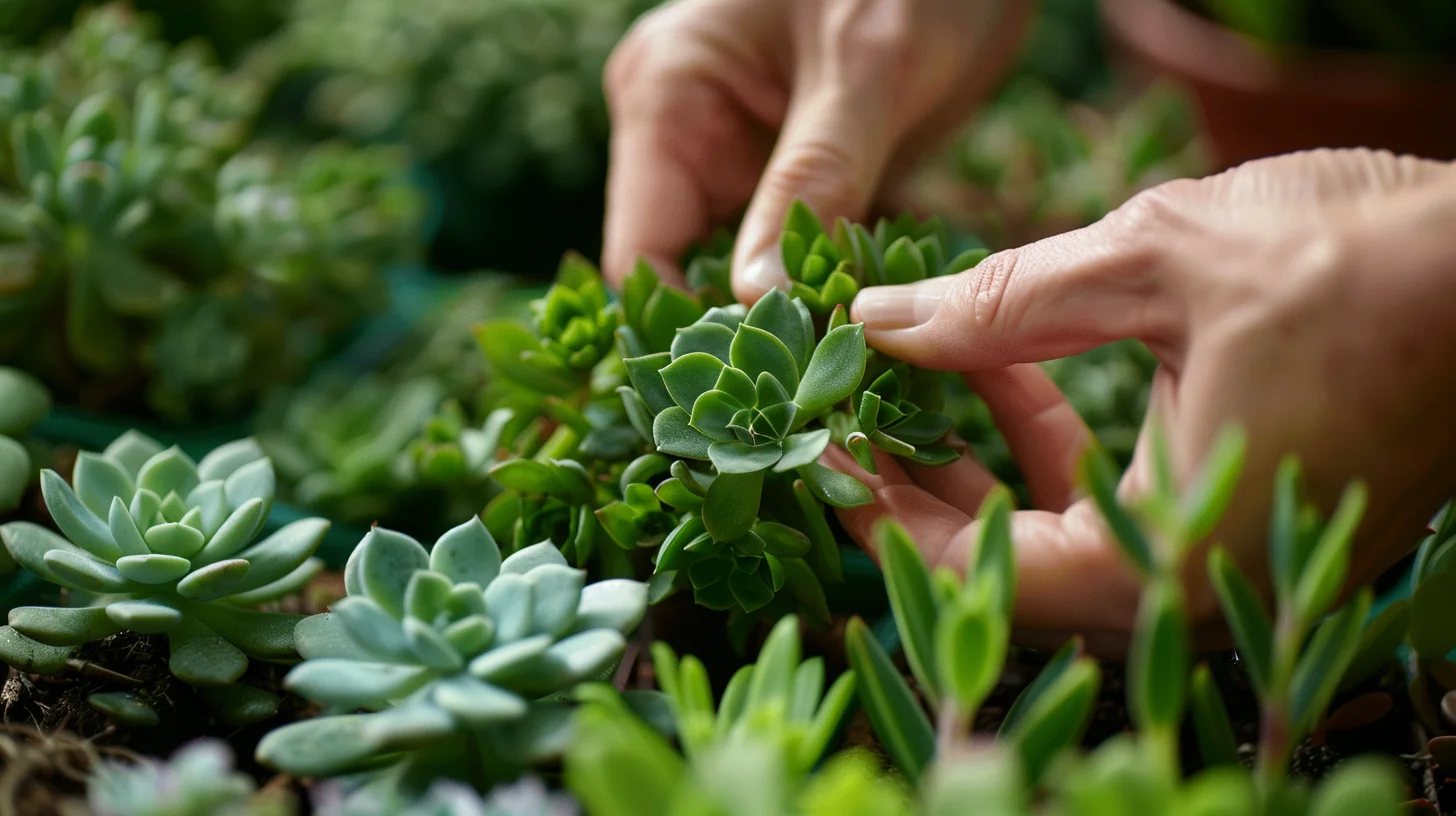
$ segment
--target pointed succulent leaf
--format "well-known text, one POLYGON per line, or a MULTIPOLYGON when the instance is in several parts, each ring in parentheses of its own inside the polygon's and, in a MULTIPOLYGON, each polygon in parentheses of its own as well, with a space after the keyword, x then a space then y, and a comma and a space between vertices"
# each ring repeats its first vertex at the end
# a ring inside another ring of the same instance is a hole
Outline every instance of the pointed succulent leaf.
POLYGON ((234 555, 249 544, 254 533, 261 524, 265 511, 262 499, 254 498, 243 504, 230 514, 215 531, 202 549, 192 559, 195 564, 204 565, 216 562, 234 555))
POLYGON ((524 576, 533 584, 532 634, 542 634, 558 637, 570 629, 582 594, 585 575, 584 571, 560 565, 546 564, 529 570, 524 576))
POLYGON ((829 505, 842 508, 862 506, 873 501, 873 494, 863 483, 853 477, 831 469, 817 463, 812 463, 798 469, 797 473, 815 497, 829 505))
POLYGON ((707 530, 715 541, 723 542, 735 540, 748 533, 757 517, 760 504, 764 472, 760 470, 746 473, 720 473, 710 486, 702 511, 702 518, 707 530))
MULTIPOLYGON (((799 387, 800 373, 793 354, 785 343, 765 330, 746 323, 737 330, 730 352, 733 367, 739 369, 755 380, 763 373, 771 374, 790 394, 799 387)), ((767 403, 760 402, 760 407, 766 407, 767 403)))
POLYGON ((119 464, 99 454, 83 451, 78 453, 73 471, 72 481, 76 494, 87 508, 98 517, 107 517, 114 497, 129 503, 136 489, 135 481, 119 464))
POLYGON ((236 682, 247 668, 248 659, 241 651, 206 626, 194 620, 185 619, 167 633, 170 653, 169 668, 174 676, 192 685, 204 687, 224 687, 236 682))
MULTIPOLYGON (((351 595, 333 604, 333 614, 350 641, 378 659, 396 662, 408 662, 412 660, 400 621, 392 616, 367 596, 351 595)), ((305 658, 319 656, 305 651, 305 658)))
POLYGON ((787 438, 784 447, 784 456, 773 466, 774 472, 785 472, 797 469, 817 461, 829 444, 831 437, 831 431, 825 427, 824 429, 796 434, 787 438))
POLYGON ((467 674, 446 678, 433 686, 434 700, 439 706, 465 722, 478 727, 516 720, 525 715, 528 709, 526 701, 511 692, 485 683, 467 674))
POLYGON ((653 425, 653 437, 656 448, 662 453, 683 458, 702 460, 709 460, 709 449, 713 440, 691 426, 691 416, 685 409, 673 406, 658 414, 653 425))
MULTIPOLYGON (((290 523, 256 544, 239 553, 238 557, 249 561, 250 569, 237 591, 246 592, 257 589, 287 575, 305 563, 317 549, 329 529, 330 522, 316 518, 307 518, 290 523)), ((419 550, 419 559, 424 557, 423 549, 410 539, 419 550)), ((372 557, 383 563, 387 559, 376 555, 372 557)), ((366 572, 366 580, 370 580, 371 572, 366 572)), ((371 581, 371 590, 376 583, 371 581)))
POLYGON ((797 421, 801 426, 848 397, 863 378, 867 357, 862 323, 835 328, 816 347, 802 382, 797 387, 794 400, 800 410, 797 421))
POLYGON ((473 676, 487 682, 511 686, 534 670, 552 643, 552 637, 543 635, 525 638, 493 648, 473 659, 467 669, 473 676))
POLYGON ((802 371, 807 367, 814 344, 814 331, 809 313, 800 304, 796 304, 783 290, 775 288, 758 300, 749 311, 743 323, 764 330, 780 340, 789 350, 798 370, 802 371))
POLYGON ((243 466, 264 458, 266 454, 256 439, 250 437, 233 441, 215 448, 203 457, 197 466, 198 477, 203 482, 226 479, 243 466))
POLYGON ((258 760, 267 766, 303 776, 325 777, 359 769, 380 749, 379 740, 371 737, 368 727, 374 715, 358 714, 315 718, 292 723, 269 732, 258 745, 256 752, 258 760))
POLYGON ((696 352, 706 353, 715 357, 725 364, 729 363, 729 354, 735 331, 720 324, 709 322, 700 322, 678 330, 671 344, 671 354, 674 359, 696 352))
POLYGON ((447 577, 431 570, 417 570, 412 576, 407 586, 404 601, 405 610, 407 614, 424 621, 432 621, 445 609, 453 586, 447 577))
POLYGON ((751 446, 735 441, 729 442, 714 442, 709 449, 709 455, 720 474, 745 474, 764 470, 774 466, 782 458, 783 447, 781 443, 771 441, 751 446))
POLYGON ((58 549, 45 553, 44 560, 50 574, 59 579, 62 585, 78 590, 102 593, 114 593, 124 591, 128 586, 128 581, 113 565, 104 563, 89 555, 58 549))
POLYGON ((107 607, 63 608, 37 607, 18 607, 9 612, 9 623, 11 628, 23 635, 47 646, 76 646, 106 637, 122 629, 107 614, 107 607))
POLYGON ((113 498, 108 514, 108 528, 121 553, 126 556, 145 555, 151 553, 140 531, 128 510, 126 503, 118 496, 113 498))
POLYGON ((177 556, 161 554, 147 554, 149 555, 126 556, 117 560, 116 567, 126 578, 141 584, 156 585, 170 584, 179 580, 191 570, 192 565, 188 559, 177 556))
POLYGON ((714 387, 724 367, 724 363, 712 355, 701 352, 693 352, 677 358, 661 370, 661 376, 667 390, 678 407, 686 412, 691 410, 698 397, 714 387))
POLYGON ((406 615, 403 622, 403 629, 406 641, 412 653, 420 664, 443 673, 452 673, 460 671, 465 665, 463 658, 443 636, 428 624, 410 615, 406 615))
POLYGON ((180 522, 159 524, 149 528, 143 535, 148 547, 153 553, 188 558, 198 553, 204 545, 204 538, 200 531, 180 522))
POLYGON ((55 471, 47 469, 41 472, 42 493, 53 520, 61 531, 71 542, 101 559, 110 562, 121 556, 121 551, 112 539, 108 526, 82 503, 73 491, 55 471))
POLYGON ((200 483, 195 464, 176 446, 154 456, 142 465, 136 480, 137 487, 148 489, 162 496, 175 492, 180 495, 187 495, 200 483))
POLYGON ((350 595, 368 595, 390 614, 397 618, 402 617, 404 609, 404 594, 410 578, 416 570, 428 568, 429 558, 424 548, 414 539, 402 534, 377 527, 370 531, 352 554, 346 567, 346 580, 352 568, 357 583, 347 588, 350 595))
POLYGON ((623 361, 632 386, 643 401, 651 414, 656 415, 674 404, 665 384, 661 371, 674 360, 667 351, 641 357, 629 358, 623 361))
POLYGON ((183 620, 182 612, 169 604, 153 600, 131 600, 109 603, 106 608, 106 613, 119 627, 144 634, 158 634, 170 631, 183 620))
POLYGON ((560 550, 549 542, 542 542, 523 549, 506 558, 502 563, 500 570, 502 574, 512 574, 525 575, 540 566, 547 565, 568 566, 565 558, 561 554, 560 550))
POLYGON ((182 597, 203 602, 216 600, 233 594, 243 581, 249 570, 249 562, 241 559, 232 559, 217 562, 196 570, 179 581, 176 590, 182 597))
POLYGON ((496 637, 498 643, 509 643, 526 637, 531 633, 534 584, 523 576, 511 573, 503 573, 485 589, 485 597, 487 608, 497 627, 496 637))
POLYGON ((53 551, 63 551, 72 553, 80 557, 91 557, 89 553, 49 530, 31 522, 15 521, 0 525, 0 538, 11 558, 21 566, 53 583, 59 581, 51 572, 45 561, 46 555, 53 551))

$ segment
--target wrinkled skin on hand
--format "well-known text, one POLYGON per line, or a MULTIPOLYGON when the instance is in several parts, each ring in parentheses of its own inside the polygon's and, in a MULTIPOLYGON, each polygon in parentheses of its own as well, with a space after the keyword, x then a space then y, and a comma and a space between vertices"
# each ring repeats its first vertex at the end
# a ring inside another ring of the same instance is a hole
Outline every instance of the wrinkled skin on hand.
POLYGON ((785 277, 775 246, 785 214, 794 198, 803 199, 825 224, 840 216, 862 221, 872 203, 983 99, 1017 48, 1030 4, 1007 0, 677 0, 642 18, 617 48, 606 68, 605 87, 613 121, 603 271, 618 286, 641 255, 680 286, 680 276, 671 264, 691 245, 747 207, 733 257, 733 286, 739 300, 750 304, 785 277))
MULTIPOLYGON (((959 372, 986 399, 1029 481, 1036 509, 1018 512, 1012 524, 1020 561, 1016 622, 1034 640, 1083 631, 1094 648, 1116 651, 1133 620, 1139 585, 1088 499, 1078 497, 1073 471, 1090 438, 1084 424, 1035 363, 1131 336, 1143 340, 1160 359, 1149 412, 1165 427, 1176 474, 1185 484, 1224 425, 1239 422, 1248 433, 1248 461, 1230 510, 1210 540, 1223 542, 1241 567, 1267 588, 1266 535, 1274 470, 1286 452, 1302 458, 1309 495, 1328 513, 1347 481, 1365 480, 1371 499, 1354 551, 1349 586, 1368 582, 1410 550, 1425 523, 1456 488, 1456 430, 1448 420, 1456 391, 1456 344, 1447 306, 1456 287, 1456 166, 1366 150, 1307 152, 1257 161, 1209 178, 1171 182, 1140 195, 1092 226, 994 255, 970 271, 909 286, 868 288, 856 299, 853 319, 865 321, 869 345, 918 366, 959 372)), ((863 479, 875 491, 876 503, 839 512, 852 536, 868 547, 873 523, 889 515, 908 527, 931 563, 964 569, 977 532, 971 517, 995 479, 969 457, 939 469, 883 463, 878 478, 861 472, 846 453, 830 449, 832 464, 863 479)), ((1188 560, 1190 612, 1208 635, 1220 628, 1200 546, 1188 560)), ((1121 492, 1135 497, 1150 480, 1146 428, 1121 492)))

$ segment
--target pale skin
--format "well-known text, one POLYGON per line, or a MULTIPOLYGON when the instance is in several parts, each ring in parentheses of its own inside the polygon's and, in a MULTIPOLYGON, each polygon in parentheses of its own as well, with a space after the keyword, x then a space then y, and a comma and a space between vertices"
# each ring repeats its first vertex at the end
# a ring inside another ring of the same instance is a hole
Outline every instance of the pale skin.
MULTIPOLYGON (((1073 631, 1114 652, 1133 623, 1139 585, 1072 474, 1091 437, 1080 418, 1036 364, 1130 336, 1144 341, 1161 361, 1151 400, 1180 479, 1189 479, 1222 427, 1238 422, 1248 435, 1248 464, 1227 516, 1214 535, 1247 573, 1266 584, 1265 532, 1274 468, 1286 452, 1302 458, 1309 495, 1328 512, 1349 480, 1364 480, 1371 498, 1356 544, 1350 585, 1365 583, 1406 554, 1431 516, 1456 490, 1456 327, 1448 308, 1456 288, 1456 165, 1365 150, 1306 152, 1254 162, 1209 178, 1174 182, 1143 193, 1090 227, 996 254, 969 272, 910 286, 865 289, 851 309, 873 347, 922 367, 959 372, 987 402, 1029 482, 1034 507, 1013 516, 1019 571, 1016 622, 1022 641, 1053 643, 1073 631)), ((643 20, 608 65, 607 88, 615 120, 603 270, 619 281, 637 256, 668 260, 747 206, 733 262, 735 294, 750 303, 782 279, 773 241, 789 202, 800 197, 823 218, 861 218, 919 156, 972 112, 1010 56, 1025 21, 1025 4, 944 0, 678 0, 643 20)), ((831 450, 825 460, 871 485, 875 503, 839 513, 850 535, 873 553, 873 528, 886 517, 905 525, 930 562, 964 570, 977 534, 973 514, 996 480, 969 455, 942 469, 882 461, 878 477, 862 472, 843 451, 831 450)), ((1192 617, 1209 633, 1219 632, 1218 611, 1198 556, 1186 574, 1192 617)), ((1146 445, 1141 445, 1120 489, 1135 496, 1145 483, 1146 445)))

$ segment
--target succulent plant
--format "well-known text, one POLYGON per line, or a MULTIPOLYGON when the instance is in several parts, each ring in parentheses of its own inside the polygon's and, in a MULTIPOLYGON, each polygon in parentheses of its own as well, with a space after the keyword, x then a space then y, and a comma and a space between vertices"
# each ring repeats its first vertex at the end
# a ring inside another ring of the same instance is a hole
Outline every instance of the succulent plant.
POLYGON ((954 274, 973 267, 989 254, 985 249, 971 248, 953 257, 947 257, 945 230, 938 220, 921 222, 907 215, 893 221, 881 220, 872 231, 843 219, 836 222, 833 234, 828 233, 817 217, 800 201, 792 205, 780 238, 781 257, 790 281, 789 294, 802 301, 813 314, 824 316, 841 305, 847 309, 862 286, 911 283, 931 277, 954 274))
MULTIPOLYGON (((0 516, 15 510, 34 479, 31 456, 21 440, 50 412, 51 402, 49 393, 39 381, 18 369, 0 366, 0 516)), ((14 566, 8 555, 0 551, 0 576, 12 570, 14 566)))
POLYGON ((623 634, 635 628, 646 608, 646 587, 631 580, 610 580, 584 586, 584 573, 571 567, 549 541, 526 548, 504 559, 491 535, 477 518, 444 534, 429 552, 413 538, 376 527, 351 555, 344 574, 348 595, 328 613, 301 621, 296 636, 305 661, 291 671, 285 685, 305 697, 344 712, 364 708, 368 713, 327 715, 290 724, 270 733, 258 746, 258 759, 276 768, 310 776, 329 776, 392 764, 393 780, 417 793, 435 776, 462 779, 481 787, 516 776, 525 765, 550 750, 567 708, 541 698, 566 692, 582 680, 597 679, 616 665, 626 644, 623 634))
POLYGON ((247 607, 296 591, 323 566, 313 555, 329 525, 321 519, 305 519, 288 525, 255 544, 273 501, 274 476, 271 463, 250 438, 222 446, 195 463, 177 448, 166 449, 138 432, 127 432, 101 453, 82 452, 77 458, 71 486, 55 471, 42 470, 41 487, 49 512, 64 537, 30 522, 12 522, 0 528, 5 547, 15 561, 48 581, 71 590, 74 607, 20 607, 10 611, 10 626, 0 631, 0 656, 13 665, 34 665, 37 644, 63 651, 125 630, 146 634, 166 634, 170 645, 169 669, 182 681, 201 687, 227 687, 243 674, 250 658, 272 661, 294 660, 293 627, 301 616, 252 610, 247 607))
POLYGON ((45 380, 62 400, 97 408, 150 409, 176 420, 245 409, 265 385, 296 378, 381 300, 379 266, 409 253, 419 209, 417 198, 403 181, 404 161, 396 152, 325 147, 300 155, 246 145, 263 99, 261 82, 245 72, 223 72, 204 48, 165 46, 146 18, 112 5, 80 16, 74 29, 44 50, 17 53, 0 66, 0 124, 8 135, 0 146, 0 252, 6 270, 0 292, 0 355, 45 380))
POLYGON ((423 796, 402 801, 369 795, 368 791, 346 798, 335 790, 330 790, 324 803, 316 805, 316 812, 323 816, 578 816, 580 809, 568 795, 550 791, 539 778, 525 777, 515 782, 497 786, 484 798, 470 786, 451 780, 443 780, 432 784, 423 796))
POLYGON ((289 797, 278 792, 258 793, 254 781, 246 774, 234 770, 232 753, 227 744, 217 740, 201 740, 182 746, 167 762, 145 759, 133 766, 112 762, 98 767, 88 781, 88 804, 97 816, 292 816, 296 811, 289 797))
POLYGON ((608 302, 608 294, 598 271, 580 255, 568 254, 561 262, 555 283, 544 296, 531 304, 532 320, 529 328, 512 319, 490 320, 476 329, 476 336, 496 375, 540 394, 569 398, 583 389, 593 368, 614 349, 614 333, 620 323, 620 308, 608 302))
POLYGON ((510 185, 524 166, 545 166, 560 185, 578 185, 600 170, 599 152, 607 134, 606 111, 599 80, 607 54, 638 12, 651 4, 640 0, 583 3, 578 0, 493 0, 487 3, 435 0, 407 9, 387 0, 305 0, 295 3, 280 44, 287 60, 324 78, 308 100, 313 117, 362 139, 401 138, 424 157, 464 153, 475 186, 497 189, 510 185))
POLYGON ((855 698, 855 673, 845 672, 825 691, 825 663, 818 657, 802 660, 798 620, 791 614, 774 625, 755 662, 736 671, 715 707, 706 669, 694 656, 679 657, 663 642, 652 645, 653 665, 659 684, 672 706, 684 758, 678 758, 661 738, 637 722, 618 697, 606 690, 578 713, 578 735, 566 756, 566 782, 591 813, 642 813, 695 812, 778 813, 805 781, 829 747, 855 698), (714 801, 726 795, 738 802, 714 801), (665 808, 669 802, 682 810, 665 808))
POLYGON ((810 539, 783 525, 758 519, 766 481, 798 478, 818 500, 845 507, 868 501, 867 490, 855 480, 816 463, 830 440, 830 429, 806 427, 849 396, 860 383, 867 355, 861 326, 844 325, 842 312, 817 344, 811 315, 803 304, 776 290, 745 312, 741 306, 713 307, 693 324, 677 331, 670 350, 625 360, 632 387, 620 389, 631 422, 661 455, 680 460, 655 491, 663 503, 690 514, 662 543, 655 568, 660 572, 681 572, 692 580, 699 602, 720 609, 739 607, 751 612, 766 605, 803 563, 785 569, 784 559, 800 559, 810 550, 810 539))
POLYGON ((942 442, 954 424, 954 419, 938 410, 944 403, 943 374, 911 369, 907 364, 890 362, 876 354, 871 363, 885 370, 870 381, 869 385, 854 396, 854 413, 837 415, 829 423, 837 438, 867 472, 877 473, 873 448, 926 465, 943 465, 955 460, 960 454, 942 442))

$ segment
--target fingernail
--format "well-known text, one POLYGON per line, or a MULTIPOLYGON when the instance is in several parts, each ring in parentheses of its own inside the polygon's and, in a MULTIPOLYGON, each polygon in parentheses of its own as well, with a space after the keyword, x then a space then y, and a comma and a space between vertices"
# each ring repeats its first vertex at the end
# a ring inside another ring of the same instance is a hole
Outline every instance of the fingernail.
POLYGON ((779 254, 776 250, 763 253, 757 256, 747 264, 742 275, 742 282, 745 287, 757 290, 759 295, 775 288, 789 289, 789 281, 779 254))
POLYGON ((854 318, 866 324, 866 328, 874 330, 891 330, 911 328, 927 322, 937 311, 944 297, 954 280, 953 276, 932 278, 912 284, 868 287, 860 291, 853 304, 854 318))

